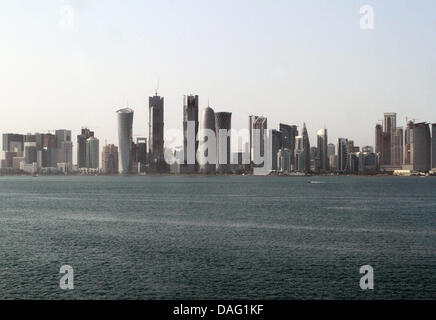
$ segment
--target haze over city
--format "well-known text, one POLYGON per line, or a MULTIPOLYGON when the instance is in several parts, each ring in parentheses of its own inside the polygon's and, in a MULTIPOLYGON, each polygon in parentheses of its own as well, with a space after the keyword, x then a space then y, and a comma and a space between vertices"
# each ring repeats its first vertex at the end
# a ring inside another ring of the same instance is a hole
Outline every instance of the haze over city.
POLYGON ((249 113, 268 116, 269 128, 277 128, 279 122, 301 125, 306 122, 310 138, 314 143, 317 130, 326 126, 329 131, 329 142, 336 143, 338 137, 349 137, 358 145, 374 145, 374 126, 382 117, 383 112, 398 112, 398 126, 405 126, 405 116, 421 121, 436 122, 434 83, 436 79, 436 5, 428 1, 385 1, 372 4, 359 1, 274 1, 222 1, 214 3, 201 1, 130 1, 127 7, 116 1, 15 1, 1 3, 0 36, 0 86, 0 103, 4 112, 0 120, 0 132, 42 132, 63 128, 72 130, 75 137, 83 126, 90 127, 103 142, 117 143, 116 109, 128 106, 135 110, 133 136, 148 136, 148 98, 156 89, 165 99, 165 129, 175 128, 182 129, 183 95, 192 93, 200 96, 200 111, 210 103, 215 110, 232 112, 232 128, 247 128, 249 113), (376 25, 373 30, 361 30, 359 8, 365 4, 373 5, 376 25), (73 9, 73 20, 68 26, 62 25, 66 7, 73 9))

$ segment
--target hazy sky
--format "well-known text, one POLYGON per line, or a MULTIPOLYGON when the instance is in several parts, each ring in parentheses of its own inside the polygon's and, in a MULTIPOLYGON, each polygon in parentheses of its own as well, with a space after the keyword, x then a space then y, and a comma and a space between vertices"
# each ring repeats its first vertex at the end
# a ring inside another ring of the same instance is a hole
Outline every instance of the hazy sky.
POLYGON ((159 94, 165 97, 165 128, 182 128, 182 100, 184 94, 199 94, 201 110, 207 106, 208 97, 215 111, 229 111, 233 113, 232 123, 234 128, 246 128, 249 114, 266 115, 270 127, 277 127, 279 122, 301 125, 307 123, 312 145, 316 144, 315 133, 325 125, 329 131, 329 142, 336 143, 339 136, 354 139, 357 145, 374 144, 374 126, 386 111, 398 112, 398 124, 404 126, 406 116, 423 121, 436 122, 436 2, 432 0, 391 1, 275 0, 198 0, 110 1, 0 0, 0 133, 11 132, 23 133, 63 128, 72 129, 75 137, 83 125, 91 127, 102 142, 117 143, 116 110, 128 105, 135 110, 134 135, 148 136, 148 96, 154 93, 156 82, 160 79, 159 94), (375 13, 375 29, 361 30, 359 8, 366 4, 372 5, 375 13), (69 4, 73 8, 74 20, 68 20, 65 11, 69 4))

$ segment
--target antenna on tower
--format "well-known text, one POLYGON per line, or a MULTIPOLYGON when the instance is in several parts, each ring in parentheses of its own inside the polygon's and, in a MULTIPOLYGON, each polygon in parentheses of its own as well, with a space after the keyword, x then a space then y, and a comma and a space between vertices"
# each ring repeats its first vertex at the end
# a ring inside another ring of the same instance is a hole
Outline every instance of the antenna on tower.
POLYGON ((157 96, 158 95, 158 91, 160 83, 160 77, 158 77, 155 91, 155 95, 157 96))

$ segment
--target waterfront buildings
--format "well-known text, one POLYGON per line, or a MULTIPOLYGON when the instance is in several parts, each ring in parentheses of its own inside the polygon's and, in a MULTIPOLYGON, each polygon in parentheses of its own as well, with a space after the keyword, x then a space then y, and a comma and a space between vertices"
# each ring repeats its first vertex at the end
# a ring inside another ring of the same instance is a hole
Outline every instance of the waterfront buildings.
POLYGON ((156 95, 149 98, 149 135, 148 139, 149 147, 148 159, 149 165, 149 172, 156 173, 163 173, 168 171, 168 166, 165 162, 164 153, 164 98, 157 95, 157 92, 156 95))
POLYGON ((184 98, 183 113, 184 155, 184 172, 188 173, 192 173, 197 172, 198 168, 197 156, 198 144, 197 138, 199 126, 198 116, 199 110, 199 100, 198 95, 185 95, 184 98))
POLYGON ((272 137, 272 147, 271 149, 272 153, 271 158, 272 164, 271 169, 277 171, 278 169, 278 153, 279 151, 282 147, 282 132, 274 129, 271 131, 272 137))
POLYGON ((337 171, 343 173, 348 173, 350 169, 350 164, 349 149, 348 151, 349 144, 347 139, 343 138, 339 138, 338 141, 338 145, 337 150, 338 148, 338 154, 337 171))
MULTIPOLYGON (((208 133, 216 133, 215 126, 215 113, 213 109, 209 106, 202 111, 200 124, 199 147, 201 152, 199 153, 200 161, 200 165, 199 172, 205 174, 215 174, 216 170, 216 147, 212 150, 206 149, 206 144, 208 141, 207 133, 206 130, 211 131, 208 133)), ((214 140, 212 144, 216 146, 216 138, 214 134, 214 140)), ((209 140, 209 145, 211 142, 209 140)))
POLYGON ((231 128, 231 119, 232 113, 228 112, 216 112, 215 115, 215 124, 217 145, 216 152, 217 160, 216 167, 216 171, 221 174, 226 174, 230 172, 231 146, 230 130, 231 128))
POLYGON ((403 129, 401 128, 396 128, 392 130, 391 135, 391 166, 396 167, 400 167, 403 163, 403 129))
POLYGON ((109 174, 117 174, 119 171, 119 158, 118 147, 112 144, 110 144, 103 147, 102 158, 102 169, 104 173, 109 174))
POLYGON ((87 158, 87 147, 86 143, 89 138, 94 137, 94 132, 90 130, 87 128, 82 128, 81 130, 81 134, 77 136, 77 162, 78 168, 86 168, 87 166, 86 160, 87 158))
POLYGON ((130 108, 125 108, 117 111, 118 123, 119 152, 119 161, 120 173, 125 174, 132 173, 132 167, 133 163, 132 154, 132 142, 133 144, 132 131, 134 111, 130 108))
POLYGON ((291 172, 291 156, 292 154, 290 149, 286 148, 283 148, 279 150, 277 158, 278 162, 277 167, 278 165, 278 172, 286 174, 291 172))
POLYGON ((302 136, 303 141, 302 142, 303 146, 302 144, 304 155, 304 167, 300 169, 301 172, 305 172, 306 173, 310 172, 310 158, 311 160, 310 153, 310 144, 308 132, 306 126, 305 122, 303 125, 302 136))
POLYGON ((317 154, 316 158, 319 159, 319 170, 317 170, 317 171, 326 173, 329 169, 329 163, 328 146, 328 142, 327 129, 323 129, 319 130, 317 134, 317 154))
POLYGON ((414 123, 413 121, 409 121, 407 125, 405 137, 405 159, 404 164, 402 169, 411 171, 426 172, 431 169, 431 138, 429 124, 427 123, 414 123))
POLYGON ((249 115, 249 136, 250 163, 254 166, 263 166, 262 162, 257 157, 261 158, 265 156, 265 138, 267 127, 267 118, 262 116, 249 115))
POLYGON ((436 171, 436 123, 433 123, 432 126, 432 141, 431 145, 432 155, 432 164, 431 166, 433 171, 436 171))
POLYGON ((99 167, 99 141, 96 137, 91 137, 87 139, 86 146, 86 168, 93 169, 98 169, 99 167))

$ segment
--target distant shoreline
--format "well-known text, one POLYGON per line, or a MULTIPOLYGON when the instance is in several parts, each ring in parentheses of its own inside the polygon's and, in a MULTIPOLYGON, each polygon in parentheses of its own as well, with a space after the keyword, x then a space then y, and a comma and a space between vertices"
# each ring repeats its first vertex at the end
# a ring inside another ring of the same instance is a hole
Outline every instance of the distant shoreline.
POLYGON ((296 174, 286 175, 280 175, 274 174, 270 175, 236 174, 221 174, 217 175, 197 174, 175 174, 164 173, 160 174, 93 174, 40 174, 36 175, 26 174, 0 174, 0 177, 71 177, 238 177, 280 177, 287 178, 304 177, 308 178, 312 177, 316 178, 321 177, 436 177, 436 175, 427 175, 423 174, 405 175, 381 174, 314 174, 300 175, 296 174))

